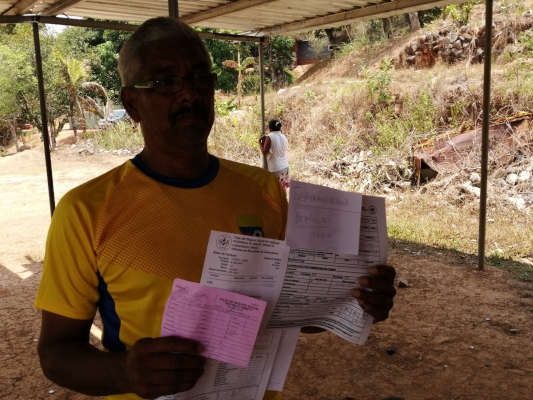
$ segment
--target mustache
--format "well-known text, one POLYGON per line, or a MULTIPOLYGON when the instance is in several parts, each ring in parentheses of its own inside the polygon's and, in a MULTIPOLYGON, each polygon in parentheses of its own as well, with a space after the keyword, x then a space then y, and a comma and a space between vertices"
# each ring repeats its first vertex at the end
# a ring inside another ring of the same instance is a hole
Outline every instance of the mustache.
POLYGON ((171 113, 168 118, 170 123, 173 124, 183 116, 196 116, 207 120, 207 116, 208 114, 206 108, 199 105, 194 105, 190 106, 184 106, 177 110, 171 113))

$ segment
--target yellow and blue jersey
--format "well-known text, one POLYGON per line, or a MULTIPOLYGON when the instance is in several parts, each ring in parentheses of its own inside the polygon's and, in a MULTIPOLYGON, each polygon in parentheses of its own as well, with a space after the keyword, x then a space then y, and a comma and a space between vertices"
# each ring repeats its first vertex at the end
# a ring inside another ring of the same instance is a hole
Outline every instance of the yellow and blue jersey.
MULTIPOLYGON (((284 239, 287 211, 286 195, 275 176, 263 169, 217 158, 212 155, 209 170, 200 179, 192 180, 175 179, 160 175, 148 169, 137 156, 118 167, 68 192, 60 201, 53 216, 47 240, 42 280, 35 302, 37 308, 74 319, 93 319, 98 308, 103 324, 103 344, 108 351, 125 351, 141 338, 159 336, 164 307, 175 277, 199 283, 211 230, 242 234, 259 235, 275 239, 284 239)), ((120 395, 109 399, 139 399, 133 395, 120 395)))

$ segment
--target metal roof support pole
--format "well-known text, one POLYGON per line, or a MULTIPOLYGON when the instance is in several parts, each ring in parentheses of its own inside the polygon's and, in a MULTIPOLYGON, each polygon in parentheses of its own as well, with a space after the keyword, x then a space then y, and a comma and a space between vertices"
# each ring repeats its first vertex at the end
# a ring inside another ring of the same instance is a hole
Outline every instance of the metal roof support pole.
POLYGON ((481 177, 479 223, 478 250, 478 270, 483 270, 485 263, 486 220, 487 200, 488 157, 489 149, 490 98, 491 78, 492 46, 492 30, 493 8, 493 0, 486 0, 485 36, 484 53, 484 67, 483 90, 483 110, 482 133, 481 164, 481 177))
POLYGON ((264 84, 264 39, 259 42, 259 59, 260 81, 260 96, 261 118, 261 136, 265 136, 265 107, 264 84))
POLYGON ((179 13, 178 4, 178 0, 168 0, 169 16, 176 19, 179 19, 179 13))
POLYGON ((52 169, 50 151, 50 141, 48 129, 47 112, 46 107, 44 85, 42 61, 39 32, 39 24, 35 22, 32 23, 34 43, 36 63, 36 70, 38 81, 39 96, 41 116, 42 131, 46 166, 49 198, 51 216, 53 215, 55 208, 54 188, 53 183, 52 169))

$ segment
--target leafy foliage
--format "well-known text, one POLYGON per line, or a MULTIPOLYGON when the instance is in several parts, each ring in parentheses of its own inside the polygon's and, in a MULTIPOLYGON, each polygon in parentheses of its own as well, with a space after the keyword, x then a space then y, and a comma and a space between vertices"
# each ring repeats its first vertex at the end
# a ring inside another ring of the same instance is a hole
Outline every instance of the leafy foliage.
POLYGON ((465 25, 469 22, 470 13, 475 5, 479 3, 479 0, 473 0, 460 4, 453 4, 446 7, 443 12, 445 17, 449 17, 459 25, 465 25))
POLYGON ((295 60, 295 54, 293 50, 295 43, 295 39, 287 36, 276 36, 271 39, 270 44, 271 51, 269 53, 270 82, 274 89, 277 89, 290 84, 294 81, 294 75, 290 72, 295 60))
POLYGON ((118 72, 118 54, 124 42, 131 36, 131 32, 117 31, 90 28, 68 27, 57 37, 58 45, 63 54, 68 54, 74 58, 87 61, 90 72, 87 79, 91 81, 97 82, 104 87, 111 101, 115 104, 121 104, 120 96, 121 84, 118 72))
POLYGON ((418 11, 418 14, 421 27, 423 27, 429 24, 442 16, 444 9, 443 7, 436 7, 426 10, 422 10, 418 11))

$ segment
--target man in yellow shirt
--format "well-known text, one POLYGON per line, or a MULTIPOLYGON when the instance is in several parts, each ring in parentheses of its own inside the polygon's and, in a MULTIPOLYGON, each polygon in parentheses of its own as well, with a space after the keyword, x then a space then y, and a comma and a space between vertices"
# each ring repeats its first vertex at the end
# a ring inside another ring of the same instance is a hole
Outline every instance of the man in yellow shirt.
MULTIPOLYGON (((214 89, 216 82, 208 52, 196 31, 171 17, 147 20, 127 41, 120 52, 119 67, 123 86, 121 94, 124 107, 132 119, 140 124, 145 142, 144 151, 122 165, 72 190, 61 199, 54 214, 48 235, 42 281, 34 304, 42 310, 42 325, 38 350, 44 374, 57 384, 86 394, 120 400, 158 397, 192 389, 204 371, 201 345, 191 340, 175 337, 159 337, 163 311, 175 278, 199 282, 210 230, 259 235, 275 239, 284 239, 287 214, 287 203, 285 193, 275 176, 262 169, 214 157, 208 152, 207 142, 214 120, 214 89), (101 351, 89 343, 90 328, 98 309, 103 325, 102 342, 106 351, 101 351)), ((395 292, 393 285, 394 268, 379 265, 361 284, 375 291, 354 291, 353 295, 377 321, 387 318, 395 292)), ((279 398, 279 394, 267 392, 265 399, 279 398)))

